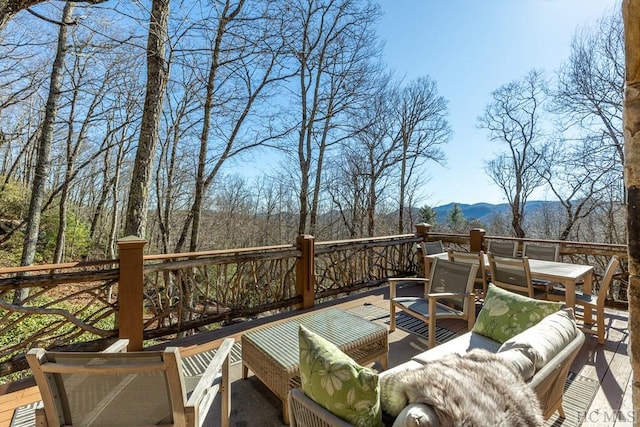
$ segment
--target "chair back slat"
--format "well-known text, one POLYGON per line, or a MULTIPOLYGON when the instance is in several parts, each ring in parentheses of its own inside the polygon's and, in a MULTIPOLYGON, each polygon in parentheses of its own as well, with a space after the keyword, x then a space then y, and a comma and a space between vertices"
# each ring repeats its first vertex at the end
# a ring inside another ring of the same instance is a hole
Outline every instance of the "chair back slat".
POLYGON ((489 260, 491 272, 491 282, 495 285, 502 288, 513 291, 523 293, 532 298, 534 297, 534 290, 529 265, 528 258, 500 257, 489 254, 489 260))
POLYGON ((428 255, 432 255, 446 252, 444 248, 443 242, 440 240, 438 241, 422 242, 422 246, 423 254, 424 256, 428 255))
POLYGON ((488 244, 487 252, 492 254, 496 256, 511 257, 515 257, 517 253, 517 241, 504 241, 490 240, 488 244))
MULTIPOLYGON (((429 293, 454 293, 467 294, 473 291, 474 280, 477 267, 473 264, 453 262, 442 258, 435 258, 432 266, 429 287, 429 293)), ((467 299, 454 297, 441 300, 452 304, 457 308, 464 311, 466 308, 467 299)))
POLYGON ((470 264, 478 266, 477 273, 475 279, 475 283, 481 285, 483 296, 486 292, 487 282, 486 271, 484 263, 484 252, 465 252, 449 250, 448 253, 448 259, 453 262, 470 264))
POLYGON ((533 244, 529 242, 525 242, 523 246, 523 257, 526 257, 530 259, 533 259, 549 261, 559 261, 559 245, 543 245, 533 244))
POLYGON ((605 270, 599 289, 598 293, 597 302, 598 306, 604 307, 605 300, 612 282, 614 274, 619 265, 619 260, 617 256, 612 256, 605 270))

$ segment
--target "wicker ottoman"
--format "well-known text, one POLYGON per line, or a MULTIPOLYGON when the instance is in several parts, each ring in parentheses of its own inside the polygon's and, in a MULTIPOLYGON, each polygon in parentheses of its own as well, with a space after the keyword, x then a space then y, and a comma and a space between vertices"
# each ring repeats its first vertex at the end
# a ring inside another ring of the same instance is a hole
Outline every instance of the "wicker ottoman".
POLYGON ((298 325, 302 324, 336 345, 358 363, 365 364, 378 360, 383 370, 387 368, 388 344, 388 333, 387 328, 338 309, 329 309, 302 316, 292 320, 263 327, 242 335, 242 350, 243 378, 247 378, 249 369, 283 402, 283 421, 289 425, 287 395, 290 389, 300 387, 299 364, 298 325))

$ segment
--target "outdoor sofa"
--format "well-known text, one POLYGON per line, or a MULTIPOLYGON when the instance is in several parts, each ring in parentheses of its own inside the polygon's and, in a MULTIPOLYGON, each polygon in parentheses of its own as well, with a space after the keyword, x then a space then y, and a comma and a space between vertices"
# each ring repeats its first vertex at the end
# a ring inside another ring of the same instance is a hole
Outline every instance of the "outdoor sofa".
MULTIPOLYGON (((547 420, 555 411, 560 411, 560 416, 564 416, 562 405, 563 390, 571 364, 584 343, 585 338, 583 332, 577 327, 572 309, 553 308, 554 312, 544 317, 536 324, 505 340, 500 336, 505 330, 490 331, 488 325, 495 326, 495 314, 513 322, 514 313, 494 309, 504 301, 495 301, 489 294, 476 324, 472 330, 438 346, 415 356, 410 360, 380 373, 380 384, 384 389, 385 378, 408 369, 420 369, 424 364, 444 358, 453 353, 463 355, 474 349, 484 349, 494 354, 501 354, 517 368, 525 381, 535 392, 539 401, 543 417, 547 420), (493 335, 498 335, 498 340, 494 339, 493 335)), ((351 426, 351 424, 333 414, 308 397, 299 387, 289 393, 289 414, 291 427, 351 426)), ((405 426, 405 421, 391 416, 382 414, 386 425, 405 426)), ((491 295, 510 293, 490 285, 491 295)), ((518 300, 527 302, 530 298, 517 296, 518 300)), ((520 305, 516 304, 512 308, 513 312, 520 310, 520 305)), ((535 304, 551 304, 546 301, 540 301, 535 304)), ((382 410, 386 406, 382 401, 382 410)))

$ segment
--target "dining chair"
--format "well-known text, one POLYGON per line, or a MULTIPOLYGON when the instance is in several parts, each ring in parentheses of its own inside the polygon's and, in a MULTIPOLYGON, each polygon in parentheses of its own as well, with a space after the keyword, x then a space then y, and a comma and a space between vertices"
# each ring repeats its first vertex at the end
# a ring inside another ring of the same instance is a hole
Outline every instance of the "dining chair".
POLYGON ((480 288, 480 294, 483 299, 487 291, 487 276, 485 266, 484 253, 483 251, 477 252, 471 252, 455 251, 449 248, 448 255, 448 260, 455 262, 460 262, 470 264, 474 264, 478 266, 478 268, 475 280, 475 288, 480 288))
POLYGON ((183 426, 199 426, 217 424, 214 420, 206 419, 217 393, 221 392, 221 426, 229 426, 230 404, 230 353, 234 340, 227 337, 218 349, 204 373, 194 377, 185 376, 179 349, 170 346, 163 351, 152 351, 126 352, 127 340, 120 340, 104 352, 54 352, 39 348, 30 349, 26 356, 42 398, 42 404, 36 408, 36 426, 141 426, 146 425, 183 426))
POLYGON ((533 286, 528 258, 524 257, 502 257, 489 253, 488 256, 491 274, 491 283, 501 288, 526 295, 532 298, 545 299, 547 292, 542 292, 533 286))
POLYGON ((475 320, 475 296, 472 291, 478 267, 474 264, 458 263, 434 257, 429 279, 421 278, 394 278, 388 279, 390 286, 390 333, 395 330, 395 318, 396 308, 428 324, 428 348, 435 347, 435 328, 437 319, 456 318, 467 320, 468 330, 473 327, 475 320), (419 296, 397 296, 397 285, 408 282, 423 284, 423 294, 419 296))
MULTIPOLYGON (((581 306, 585 309, 596 310, 596 329, 595 334, 597 334, 599 344, 604 344, 604 308, 606 297, 612 282, 614 274, 619 265, 619 260, 617 256, 612 256, 604 272, 597 295, 587 294, 577 291, 575 301, 576 306, 581 306)), ((548 294, 548 300, 566 302, 566 294, 564 289, 555 287, 548 294)), ((585 332, 594 333, 591 328, 582 327, 585 332)))
POLYGON ((497 256, 510 257, 515 257, 517 254, 517 241, 509 241, 489 240, 487 249, 487 253, 489 253, 497 256))
POLYGON ((535 259, 549 261, 559 261, 559 245, 541 245, 528 242, 523 243, 523 251, 522 256, 531 259, 535 259))
MULTIPOLYGON (((529 242, 525 242, 523 245, 523 249, 522 256, 532 259, 556 262, 559 261, 559 245, 542 245, 529 242)), ((534 288, 536 288, 544 292, 549 292, 557 283, 546 280, 533 278, 532 280, 534 288)))
POLYGON ((423 251, 424 256, 437 254, 446 252, 442 240, 434 241, 422 242, 421 246, 423 251))

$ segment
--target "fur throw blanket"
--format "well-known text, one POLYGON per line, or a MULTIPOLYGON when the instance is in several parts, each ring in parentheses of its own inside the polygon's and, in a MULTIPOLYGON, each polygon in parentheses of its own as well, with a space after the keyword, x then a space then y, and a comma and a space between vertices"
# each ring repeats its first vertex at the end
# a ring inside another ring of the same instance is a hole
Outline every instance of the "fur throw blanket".
MULTIPOLYGON (((502 358, 485 350, 475 349, 462 356, 453 354, 444 359, 432 361, 417 369, 408 369, 380 377, 382 410, 395 418, 408 404, 419 403, 428 405, 436 414, 441 426, 540 426, 544 423, 542 412, 535 391, 525 383, 516 369, 502 358)), ((411 425, 424 425, 417 421, 413 420, 411 425)))

